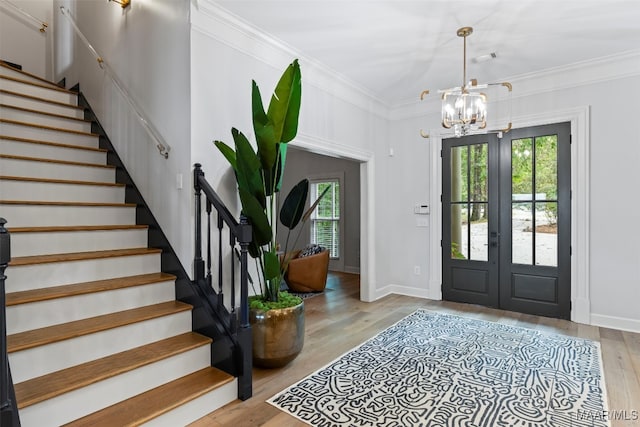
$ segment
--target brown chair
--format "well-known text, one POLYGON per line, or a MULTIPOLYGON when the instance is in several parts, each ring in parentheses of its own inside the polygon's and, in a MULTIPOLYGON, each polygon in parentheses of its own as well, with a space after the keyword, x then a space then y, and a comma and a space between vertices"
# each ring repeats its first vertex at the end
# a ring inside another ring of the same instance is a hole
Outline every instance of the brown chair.
POLYGON ((317 254, 303 257, 298 257, 301 251, 297 251, 289 263, 287 272, 285 275, 285 280, 290 290, 296 292, 321 292, 325 289, 328 272, 329 260, 329 251, 325 250, 317 254))

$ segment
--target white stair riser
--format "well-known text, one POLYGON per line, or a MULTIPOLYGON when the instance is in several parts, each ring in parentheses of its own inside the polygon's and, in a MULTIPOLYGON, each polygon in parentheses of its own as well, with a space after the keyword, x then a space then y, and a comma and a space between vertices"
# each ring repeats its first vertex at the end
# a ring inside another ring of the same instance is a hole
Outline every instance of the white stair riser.
POLYGON ((166 413, 143 424, 144 427, 161 427, 186 425, 195 421, 231 402, 237 399, 237 380, 235 380, 219 388, 213 390, 166 413))
MULTIPOLYGON (((21 423, 24 427, 35 426, 33 427, 59 426, 146 391, 189 374, 210 365, 210 355, 209 346, 204 346, 172 357, 96 383, 20 410, 21 423)), ((186 425, 180 422, 173 426, 186 425)))
POLYGON ((107 153, 104 152, 55 146, 44 144, 37 144, 0 138, 0 153, 9 155, 33 157, 37 153, 37 157, 55 160, 61 160, 90 163, 106 164, 107 153))
POLYGON ((7 76, 23 80, 42 85, 47 85, 53 88, 60 88, 53 83, 47 83, 34 77, 29 76, 22 73, 20 71, 9 68, 3 67, 5 66, 0 66, 0 75, 7 76))
POLYGON ((135 207, 87 206, 54 206, 32 205, 18 205, 0 204, 0 209, 4 217, 8 222, 7 227, 63 226, 100 225, 114 225, 135 224, 135 207))
POLYGON ((159 303, 175 300, 175 283, 171 281, 156 283, 108 291, 68 297, 11 306, 6 307, 7 323, 7 335, 40 328, 56 324, 60 324, 92 317, 159 303))
POLYGON ((90 202, 115 203, 124 203, 125 197, 125 187, 91 185, 73 184, 42 182, 11 180, 4 180, 0 179, 0 199, 7 200, 51 201, 90 202))
POLYGON ((13 257, 67 253, 76 252, 110 250, 132 248, 146 247, 148 242, 146 228, 135 229, 107 230, 39 232, 19 232, 11 234, 11 253, 13 257))
POLYGON ((158 272, 160 268, 160 254, 153 253, 146 255, 141 255, 105 258, 88 260, 59 262, 18 266, 9 266, 6 271, 7 280, 6 285, 6 293, 77 283, 158 272))
POLYGON ((3 78, 0 78, 0 89, 2 89, 23 94, 37 97, 53 101, 77 105, 77 95, 72 93, 51 88, 36 86, 3 78))
POLYGON ((91 133, 91 123, 89 122, 62 118, 38 113, 0 106, 0 117, 5 119, 59 128, 83 132, 91 133))
POLYGON ((8 354, 14 383, 20 382, 103 357, 191 331, 191 311, 186 311, 174 314, 131 324, 124 326, 77 337, 8 354))
POLYGON ((98 148, 99 139, 97 135, 79 134, 57 130, 47 129, 10 123, 0 123, 0 135, 50 142, 88 147, 94 148, 98 148))
POLYGON ((40 100, 28 98, 21 96, 8 93, 4 93, 0 92, 0 103, 7 104, 29 109, 78 118, 84 118, 84 109, 76 108, 73 104, 61 105, 40 100))
POLYGON ((8 158, 0 158, 0 169, 3 175, 21 177, 44 178, 52 179, 73 180, 113 183, 115 182, 115 168, 110 168, 89 166, 70 164, 47 162, 8 158))

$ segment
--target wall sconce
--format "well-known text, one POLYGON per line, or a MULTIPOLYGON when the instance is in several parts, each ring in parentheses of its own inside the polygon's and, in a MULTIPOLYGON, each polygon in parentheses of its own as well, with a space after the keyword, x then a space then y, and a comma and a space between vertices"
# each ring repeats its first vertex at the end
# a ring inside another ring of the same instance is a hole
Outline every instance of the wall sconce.
POLYGON ((131 4, 131 0, 108 0, 109 2, 113 2, 119 4, 123 9, 127 7, 131 4))

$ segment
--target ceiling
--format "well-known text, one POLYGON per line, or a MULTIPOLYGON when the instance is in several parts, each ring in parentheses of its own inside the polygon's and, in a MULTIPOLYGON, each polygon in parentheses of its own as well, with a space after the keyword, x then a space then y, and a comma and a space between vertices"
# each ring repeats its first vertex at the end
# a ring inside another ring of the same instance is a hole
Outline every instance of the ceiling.
POLYGON ((467 78, 477 78, 480 83, 503 81, 525 74, 631 51, 640 52, 640 0, 320 0, 218 0, 218 4, 234 15, 298 51, 302 57, 318 61, 391 107, 415 100, 423 89, 437 90, 462 84, 463 40, 456 35, 456 29, 470 25, 475 31, 467 39, 467 78), (497 58, 475 63, 474 58, 494 52, 497 58))

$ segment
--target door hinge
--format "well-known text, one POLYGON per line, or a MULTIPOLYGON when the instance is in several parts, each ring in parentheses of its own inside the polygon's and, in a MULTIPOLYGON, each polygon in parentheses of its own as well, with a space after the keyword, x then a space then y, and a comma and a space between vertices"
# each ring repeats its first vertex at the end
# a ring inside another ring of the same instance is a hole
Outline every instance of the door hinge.
POLYGON ((572 135, 569 135, 569 143, 572 144, 572 135))
POLYGON ((440 198, 441 204, 443 201, 443 197, 441 193, 440 198))
POLYGON ((440 156, 442 159, 443 155, 443 151, 441 148, 440 152, 440 156))
POLYGON ((443 242, 441 239, 440 244, 441 248, 443 246, 443 242))
POLYGON ((569 309, 572 310, 572 301, 569 301, 569 309))
POLYGON ((572 256, 572 246, 570 246, 570 256, 572 256))

